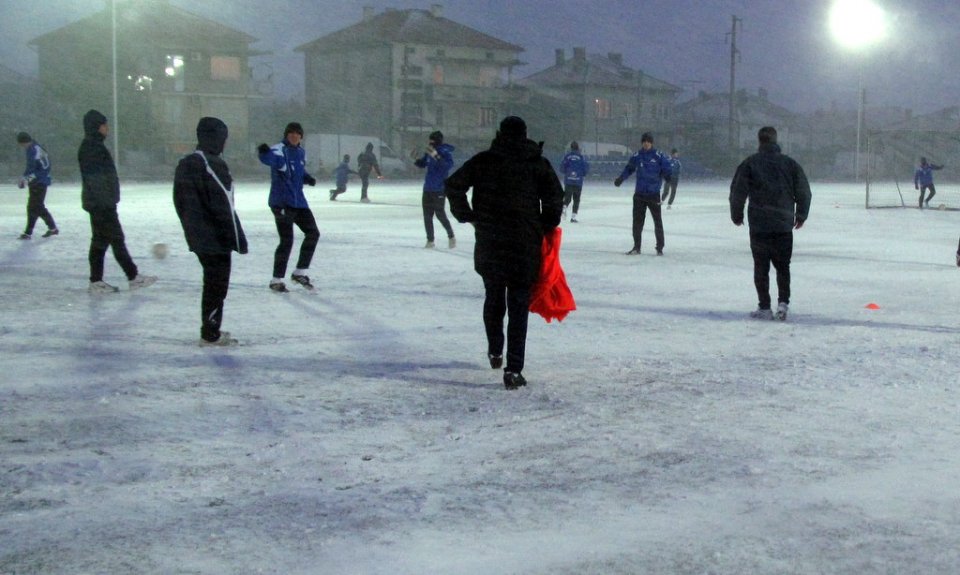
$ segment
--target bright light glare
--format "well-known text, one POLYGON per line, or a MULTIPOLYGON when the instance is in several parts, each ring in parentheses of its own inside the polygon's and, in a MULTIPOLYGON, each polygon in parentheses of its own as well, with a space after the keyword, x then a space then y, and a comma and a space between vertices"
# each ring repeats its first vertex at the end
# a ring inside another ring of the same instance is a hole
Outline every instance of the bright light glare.
POLYGON ((829 26, 836 41, 846 48, 851 49, 863 48, 882 40, 887 35, 888 27, 887 17, 885 11, 871 0, 836 0, 831 9, 829 17, 829 26))

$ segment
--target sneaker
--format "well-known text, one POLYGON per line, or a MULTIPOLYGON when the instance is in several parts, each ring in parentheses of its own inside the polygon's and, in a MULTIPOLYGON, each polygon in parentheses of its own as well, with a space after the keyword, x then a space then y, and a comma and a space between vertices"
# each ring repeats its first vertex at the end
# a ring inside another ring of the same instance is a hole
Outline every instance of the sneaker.
POLYGON ((271 282, 269 285, 269 289, 275 292, 282 293, 288 293, 289 291, 283 282, 271 282))
POLYGON ((199 347, 225 347, 238 345, 238 340, 229 336, 229 332, 223 331, 218 339, 211 341, 200 338, 199 347))
POLYGON ((488 354, 488 358, 491 369, 500 369, 503 365, 503 355, 488 354))
POLYGON ((656 251, 656 255, 659 256, 663 256, 663 249, 661 248, 657 248, 656 251))
POLYGON ((785 321, 787 318, 788 308, 788 304, 783 302, 779 302, 777 310, 775 316, 777 320, 781 321, 785 321))
POLYGON ((371 200, 367 197, 362 197, 360 200, 361 203, 371 203, 371 200))
POLYGON ((577 215, 578 214, 574 213, 571 215, 570 222, 572 223, 576 223, 578 222, 577 215))
POLYGON ((455 237, 450 237, 448 240, 448 249, 452 249, 456 248, 457 243, 455 237))
POLYGON ((424 248, 427 249, 431 249, 435 248, 435 244, 434 241, 428 240, 425 245, 424 248))
POLYGON ((750 317, 754 319, 769 320, 773 320, 773 313, 771 309, 766 309, 758 308, 758 309, 750 313, 750 317))
POLYGON ((158 278, 155 276, 145 276, 139 273, 136 277, 128 282, 129 289, 133 290, 150 286, 156 282, 158 278))
POLYGON ((45 238, 60 234, 57 228, 51 228, 53 229, 48 229, 41 237, 45 238))
POLYGON ((567 212, 565 207, 562 211, 562 215, 561 217, 562 221, 566 221, 567 212))
POLYGON ((337 191, 335 190, 330 190, 329 193, 329 197, 330 201, 336 201, 337 191))
POLYGON ((670 204, 668 204, 667 207, 668 210, 672 209, 672 205, 670 204))
POLYGON ((636 247, 625 253, 627 254, 625 255, 639 255, 642 253, 641 252, 640 248, 636 247))
POLYGON ((525 379, 520 373, 510 372, 504 372, 503 380, 505 388, 508 390, 518 389, 520 387, 526 386, 527 383, 525 379))
POLYGON ((19 240, 29 240, 32 238, 31 234, 23 233, 21 233, 18 237, 19 240))
POLYGON ((88 292, 92 294, 111 293, 118 292, 120 289, 103 281, 98 281, 96 282, 91 282, 88 288, 88 292))
POLYGON ((960 266, 960 253, 959 251, 956 255, 956 263, 959 268, 960 266))
MULTIPOLYGON (((298 284, 309 290, 312 290, 316 288, 311 284, 309 277, 305 275, 292 274, 291 279, 293 282, 298 284)), ((282 284, 271 284, 271 288, 272 290, 274 285, 284 285, 282 284)))

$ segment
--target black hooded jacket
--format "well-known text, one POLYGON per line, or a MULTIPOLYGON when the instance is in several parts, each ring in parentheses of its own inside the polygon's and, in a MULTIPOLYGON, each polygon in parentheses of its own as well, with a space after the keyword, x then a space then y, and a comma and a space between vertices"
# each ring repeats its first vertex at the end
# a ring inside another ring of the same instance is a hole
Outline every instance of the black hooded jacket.
POLYGON ((221 157, 228 134, 227 126, 217 118, 205 117, 200 120, 197 127, 198 146, 197 151, 181 159, 176 169, 173 191, 173 202, 184 231, 185 237, 190 251, 203 254, 226 254, 232 251, 247 253, 247 242, 238 217, 232 205, 232 179, 227 164, 221 157), (226 190, 207 172, 207 163, 211 168, 226 190))
POLYGON ((549 161, 542 156, 541 146, 526 138, 508 138, 498 135, 488 150, 475 155, 445 181, 445 189, 452 214, 461 222, 474 223, 476 239, 474 258, 475 269, 482 277, 505 282, 511 285, 530 286, 538 280, 544 232, 559 225, 563 207, 563 189, 549 161), (467 191, 473 187, 472 202, 467 201, 467 191))
POLYGON ((744 160, 737 169, 731 184, 729 199, 732 221, 742 224, 744 208, 749 198, 747 214, 751 234, 790 233, 798 221, 804 221, 808 218, 811 201, 811 190, 803 169, 796 161, 781 152, 780 147, 774 143, 764 143, 759 146, 759 151, 744 160))
POLYGON ((97 110, 90 110, 84 115, 83 124, 85 135, 78 152, 78 159, 82 182, 81 196, 83 209, 89 212, 109 210, 115 210, 120 200, 120 188, 117 170, 111 154, 104 144, 105 136, 99 132, 100 126, 107 123, 107 118, 97 110))

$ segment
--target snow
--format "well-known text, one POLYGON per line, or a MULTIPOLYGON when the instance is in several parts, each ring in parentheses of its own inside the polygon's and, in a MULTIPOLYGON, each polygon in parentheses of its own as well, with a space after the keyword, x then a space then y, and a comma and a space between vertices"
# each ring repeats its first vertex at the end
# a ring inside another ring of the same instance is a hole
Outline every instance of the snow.
POLYGON ((682 182, 673 209, 665 212, 666 256, 654 257, 652 223, 648 218, 642 256, 630 257, 630 190, 594 181, 585 186, 579 224, 564 224, 562 261, 580 309, 558 324, 530 317, 525 389, 507 392, 485 361, 481 279, 472 271, 472 228, 457 224, 458 248, 425 250, 418 183, 385 180, 371 185, 372 205, 360 204, 357 182, 336 204, 326 200, 326 181, 308 192, 323 235, 310 271, 318 292, 271 293, 267 288, 276 236, 263 181, 238 183, 238 207, 252 251, 236 258, 223 326, 242 342, 234 349, 198 348, 200 267, 185 245, 171 202, 171 184, 124 184, 120 213, 131 251, 142 272, 161 277, 151 288, 129 293, 118 266, 108 253, 105 279, 125 289, 103 297, 86 294, 89 229, 76 184, 55 183, 46 202, 61 228, 60 237, 19 241, 26 195, 12 186, 0 186, 0 258, 2 382, 0 386, 0 573, 569 574, 596 573, 953 573, 960 558, 960 430, 957 369, 957 212, 863 208, 863 185, 815 184, 810 221, 795 236, 792 313, 786 323, 747 319, 756 304, 747 229, 730 224, 726 182, 682 182), (167 259, 151 258, 154 242, 171 245, 167 259))

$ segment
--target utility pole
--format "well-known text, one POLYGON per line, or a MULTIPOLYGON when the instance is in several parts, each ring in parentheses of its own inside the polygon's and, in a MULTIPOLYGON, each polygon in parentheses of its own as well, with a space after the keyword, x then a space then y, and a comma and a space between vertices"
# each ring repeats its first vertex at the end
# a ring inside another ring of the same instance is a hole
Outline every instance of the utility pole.
POLYGON ((733 14, 731 31, 728 35, 730 42, 730 83, 728 121, 728 149, 732 155, 735 153, 737 145, 735 113, 736 109, 735 103, 736 93, 735 85, 736 69, 736 64, 739 59, 740 52, 737 46, 737 29, 742 27, 742 20, 733 14))

